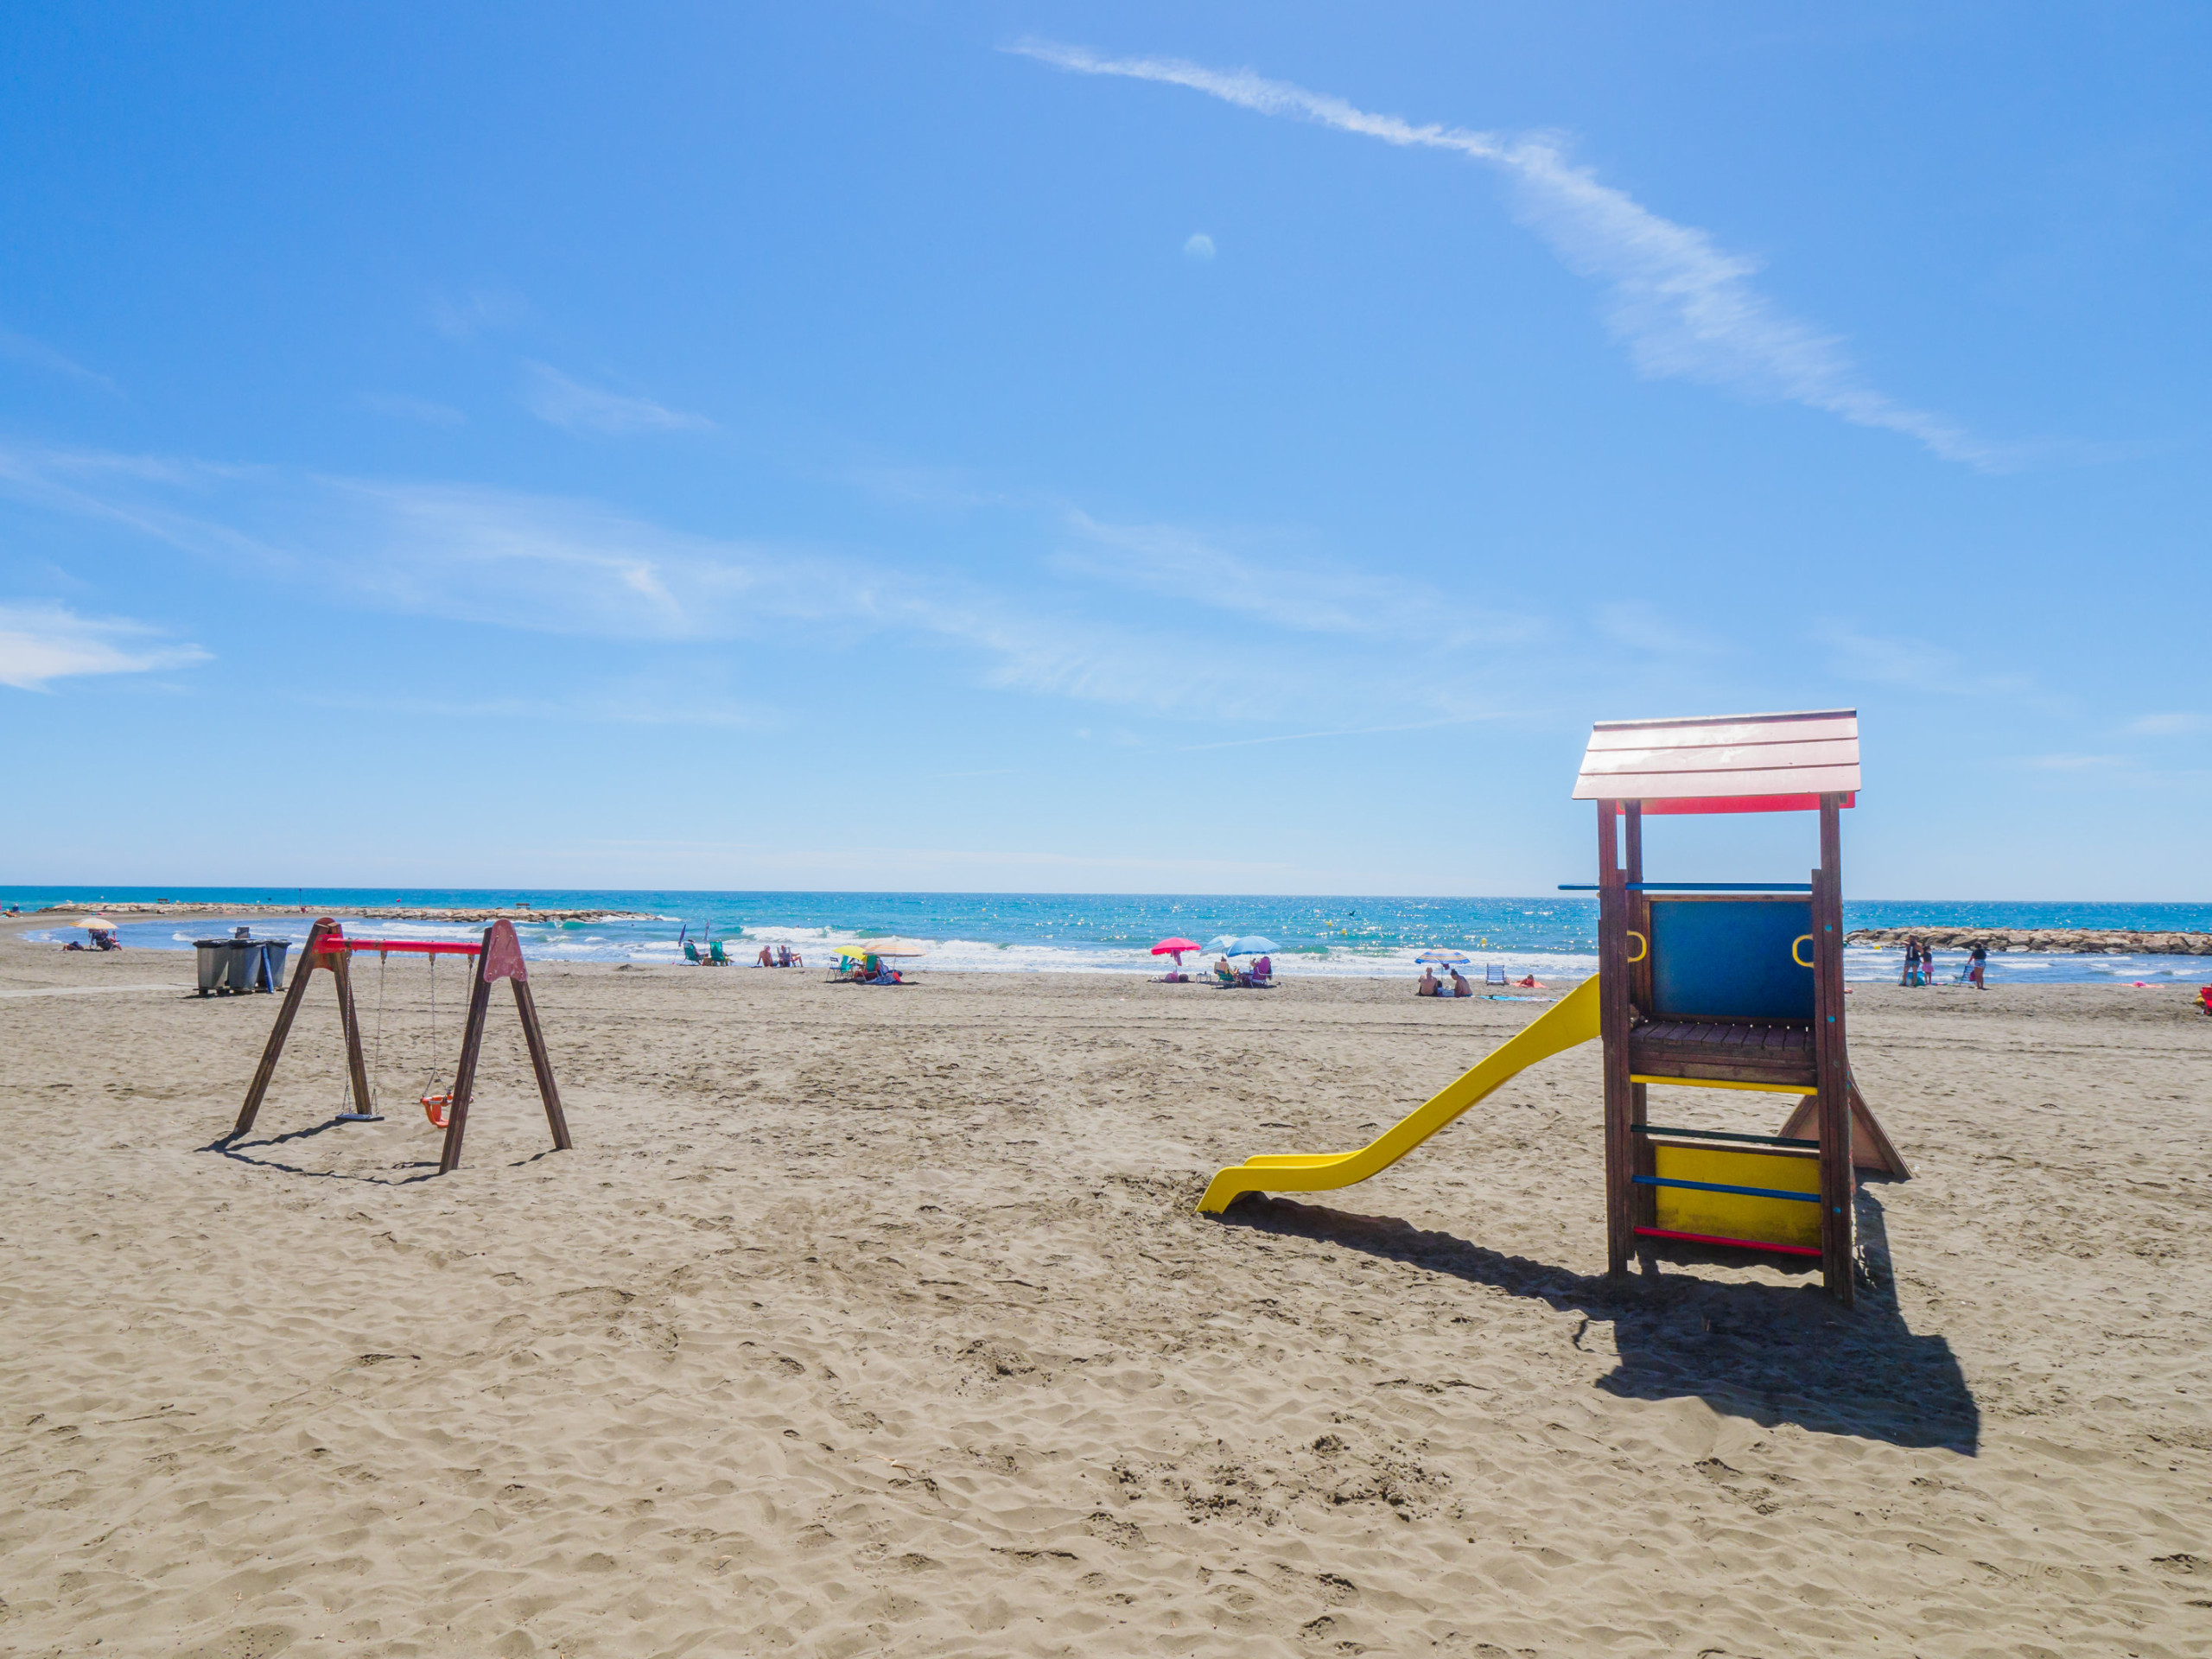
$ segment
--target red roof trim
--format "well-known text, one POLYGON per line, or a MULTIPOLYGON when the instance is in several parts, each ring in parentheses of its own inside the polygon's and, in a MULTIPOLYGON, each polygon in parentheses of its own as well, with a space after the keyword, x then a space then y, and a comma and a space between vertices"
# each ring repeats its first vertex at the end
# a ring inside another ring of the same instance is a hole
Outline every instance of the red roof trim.
MULTIPOLYGON (((1644 816, 1762 812, 1818 810, 1821 801, 1820 794, 1777 795, 1643 800, 1640 804, 1644 816)), ((1839 804, 1844 807, 1854 807, 1856 791, 1845 792, 1839 804)))

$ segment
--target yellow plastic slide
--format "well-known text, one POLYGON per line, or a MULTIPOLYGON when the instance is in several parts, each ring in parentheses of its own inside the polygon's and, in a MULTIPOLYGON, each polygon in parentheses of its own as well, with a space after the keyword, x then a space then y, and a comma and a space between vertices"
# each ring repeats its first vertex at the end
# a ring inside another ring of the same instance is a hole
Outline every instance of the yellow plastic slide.
POLYGON ((1241 1194, 1252 1192, 1313 1192, 1346 1186, 1365 1179, 1389 1166, 1528 1066, 1599 1036, 1599 978, 1592 976, 1461 1077, 1363 1148, 1345 1154, 1261 1155, 1217 1173, 1198 1205, 1201 1213, 1218 1213, 1241 1194))

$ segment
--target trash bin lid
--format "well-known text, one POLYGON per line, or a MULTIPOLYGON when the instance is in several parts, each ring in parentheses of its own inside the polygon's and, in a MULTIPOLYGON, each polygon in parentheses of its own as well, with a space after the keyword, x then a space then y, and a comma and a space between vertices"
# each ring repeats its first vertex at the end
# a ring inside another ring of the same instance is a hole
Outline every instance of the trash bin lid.
POLYGON ((196 947, 227 947, 232 941, 223 938, 205 938, 194 941, 196 947))

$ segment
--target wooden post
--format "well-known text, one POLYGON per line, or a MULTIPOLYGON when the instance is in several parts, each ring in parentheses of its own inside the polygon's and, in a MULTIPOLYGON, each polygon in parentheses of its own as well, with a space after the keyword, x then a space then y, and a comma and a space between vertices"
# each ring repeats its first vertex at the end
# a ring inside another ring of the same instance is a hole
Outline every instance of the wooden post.
POLYGON ((1633 1098, 1629 1048, 1629 1000, 1625 874, 1619 863, 1618 801, 1598 801, 1599 831, 1600 1018, 1604 1073, 1605 1185, 1609 1275, 1624 1274, 1634 1234, 1632 1122, 1633 1098))
POLYGON ((448 1173, 459 1166, 468 1109, 487 1014, 490 982, 486 977, 493 929, 486 929, 483 949, 474 957, 471 990, 461 1046, 453 1088, 438 1173, 448 1173))
POLYGON ((486 928, 476 957, 461 1056, 456 1070, 439 1173, 458 1168, 487 1015, 491 984, 499 978, 508 978, 556 1150, 569 1150, 572 1143, 518 942, 511 924, 502 919, 486 928))
POLYGON ((1847 1308, 1855 1300, 1855 1179, 1844 997, 1840 881, 1840 795, 1826 792, 1820 797, 1821 867, 1813 873, 1815 982, 1815 1052, 1817 1084, 1823 1279, 1826 1289, 1847 1308))
MULTIPOLYGON (((1625 926, 1644 937, 1643 957, 1629 966, 1628 993, 1631 1028, 1638 1010, 1649 1018, 1652 964, 1650 950, 1650 906, 1648 893, 1626 893, 1625 926)), ((1624 803, 1624 880, 1637 884, 1644 879, 1641 801, 1624 803)), ((1631 1226, 1656 1226, 1656 1191, 1630 1182, 1630 1195, 1631 1226)), ((1647 1136, 1630 1133, 1630 1156, 1632 1175, 1649 1176, 1656 1173, 1656 1154, 1647 1136)), ((1648 1122, 1647 1085, 1630 1084, 1630 1123, 1640 1126, 1648 1122)))
POLYGON ((569 1150, 572 1145, 546 1047, 535 1008, 533 996, 525 978, 515 977, 510 982, 543 1105, 556 1150, 569 1150))
POLYGON ((340 931, 334 918, 325 917, 315 921, 282 1004, 232 1132, 233 1138, 251 1129, 314 970, 318 968, 330 968, 338 981, 343 1023, 347 1042, 349 1071, 355 1083, 357 1103, 367 1109, 366 1080, 348 977, 340 969, 349 953, 342 950, 327 952, 321 948, 326 935, 340 931))

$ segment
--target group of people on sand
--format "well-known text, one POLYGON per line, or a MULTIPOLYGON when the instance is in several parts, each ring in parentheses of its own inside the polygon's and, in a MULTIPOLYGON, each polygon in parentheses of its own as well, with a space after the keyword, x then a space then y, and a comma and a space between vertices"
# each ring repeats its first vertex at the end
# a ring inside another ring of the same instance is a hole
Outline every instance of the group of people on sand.
POLYGON ((798 968, 804 966, 802 957, 787 944, 764 944, 759 954, 756 965, 766 968, 798 968))
POLYGON ((1239 969, 1233 965, 1226 956, 1219 957, 1212 967, 1217 982, 1224 986, 1264 989, 1272 986, 1272 963, 1270 956, 1262 955, 1254 959, 1249 969, 1239 969))
POLYGON ((1449 986, 1437 976, 1433 967, 1425 967, 1417 988, 1417 995, 1426 996, 1471 997, 1475 995, 1471 985, 1456 965, 1449 968, 1449 986))
POLYGON ((885 959, 864 957, 855 958, 851 968, 836 977, 855 983, 875 985, 899 985, 905 983, 902 975, 885 959))
MULTIPOLYGON (((1909 936, 1905 946, 1905 957, 1899 984, 1904 987, 1925 987, 1936 983, 1934 948, 1923 943, 1917 936, 1909 936)), ((1970 949, 1963 981, 1978 989, 1986 988, 1986 949, 1979 940, 1970 949)))
MULTIPOLYGON (((1453 998, 1472 997, 1476 995, 1471 985, 1457 965, 1448 967, 1449 982, 1439 978, 1433 966, 1425 966, 1415 993, 1420 995, 1453 998)), ((1517 989, 1542 989, 1541 983, 1531 974, 1510 983, 1517 989)), ((1492 983, 1505 982, 1493 978, 1492 983)))

